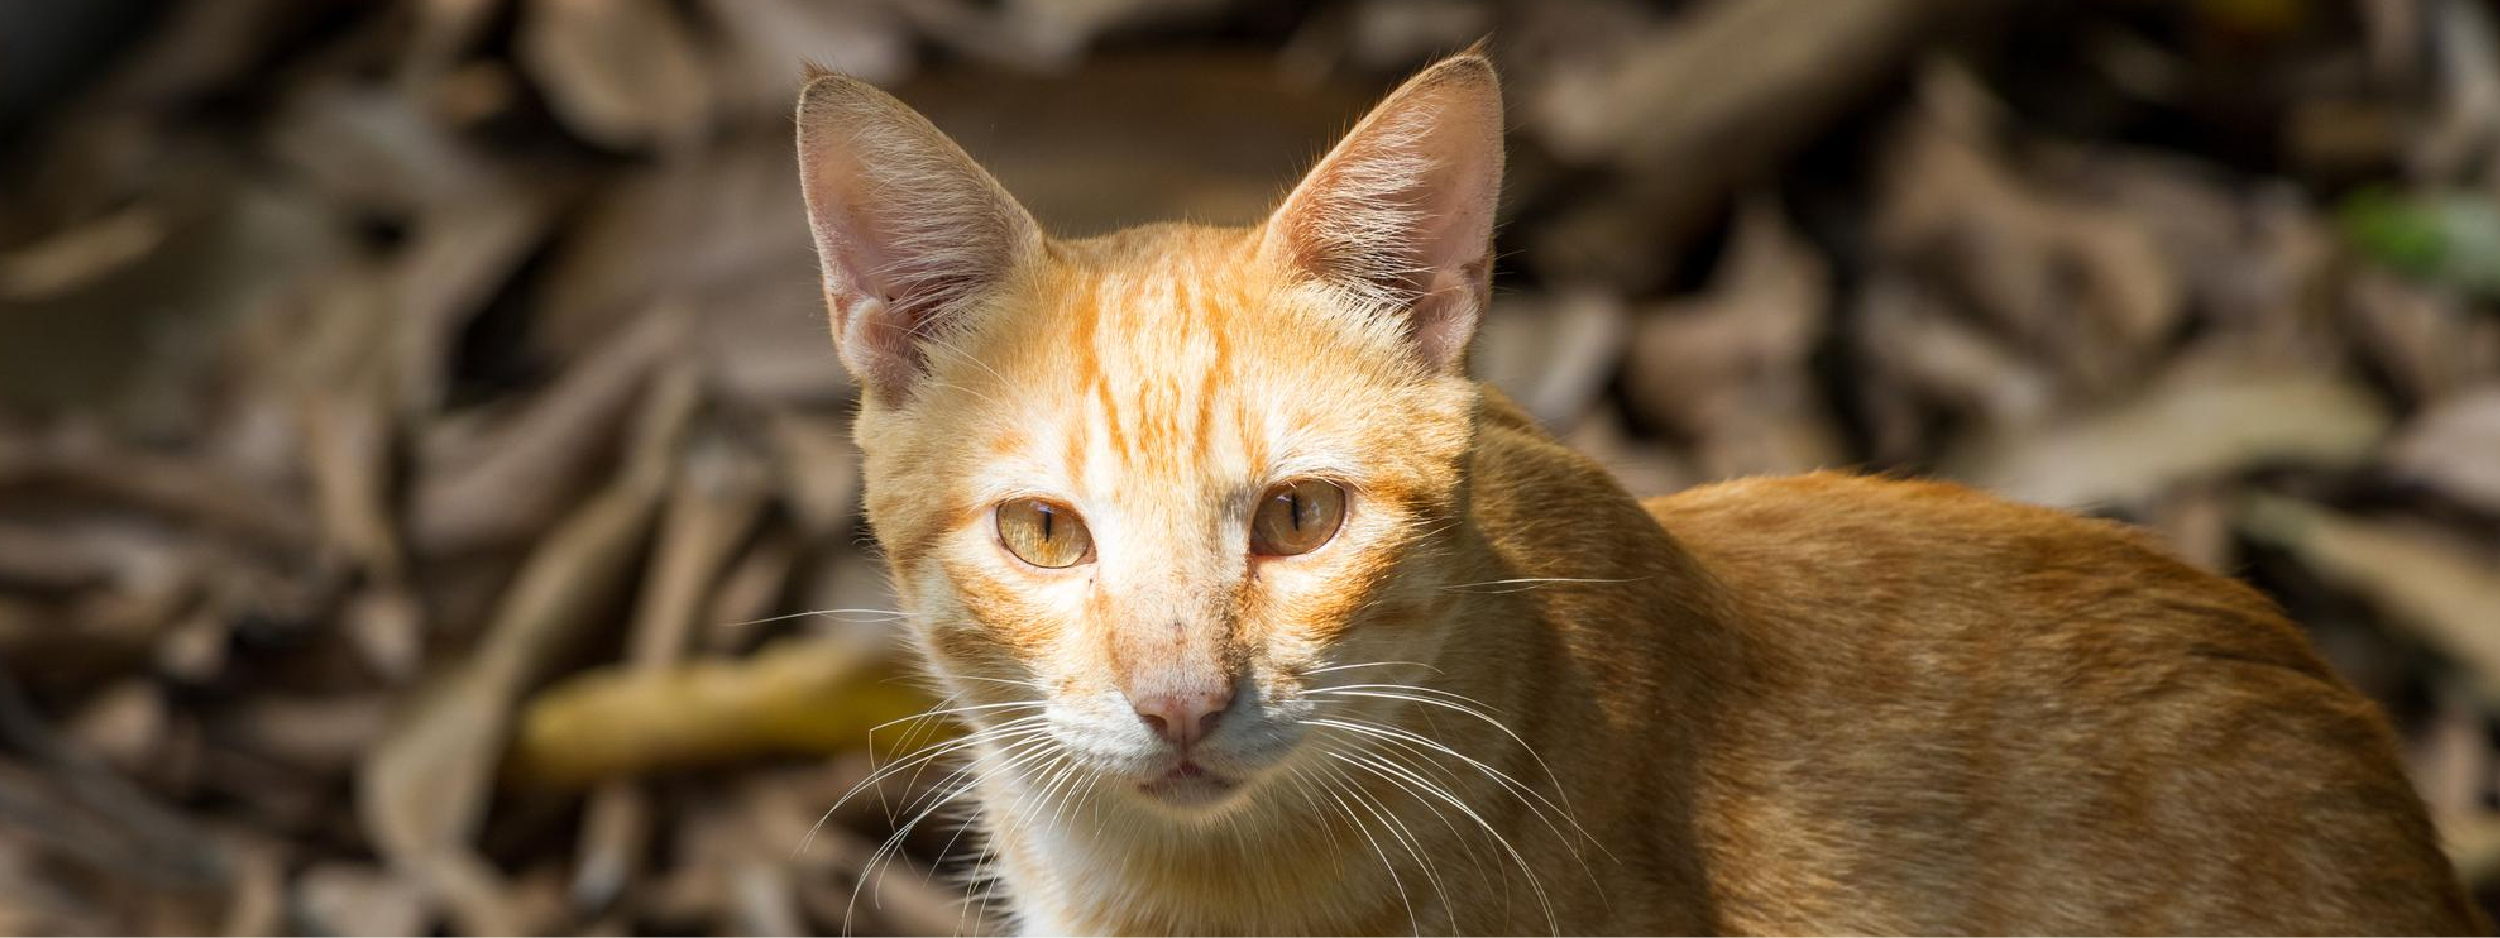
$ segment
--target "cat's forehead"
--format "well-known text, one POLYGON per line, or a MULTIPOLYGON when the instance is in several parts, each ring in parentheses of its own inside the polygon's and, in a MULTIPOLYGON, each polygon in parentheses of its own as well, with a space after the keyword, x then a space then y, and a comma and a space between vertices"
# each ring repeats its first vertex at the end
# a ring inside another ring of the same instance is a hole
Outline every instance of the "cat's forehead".
POLYGON ((946 379, 974 390, 993 385, 1005 393, 966 394, 998 417, 988 428, 997 449, 1077 478, 1133 478, 1140 470, 1175 481, 1262 475, 1320 458, 1354 435, 1369 370, 1361 340, 1299 306, 1291 284, 1273 279, 1254 262, 1251 232, 1153 225, 1101 239, 1053 245, 1049 266, 981 331, 973 361, 954 363, 946 379))
POLYGON ((1000 325, 1019 342, 1037 345, 1047 354, 1037 365, 1059 378, 1095 386, 1099 393, 1126 393, 1145 398, 1178 393, 1176 404, 1197 405, 1267 374, 1357 372, 1361 367, 1324 324, 1294 306, 1290 284, 1256 261, 1250 231, 1157 224, 1058 247, 1047 269, 1000 325))

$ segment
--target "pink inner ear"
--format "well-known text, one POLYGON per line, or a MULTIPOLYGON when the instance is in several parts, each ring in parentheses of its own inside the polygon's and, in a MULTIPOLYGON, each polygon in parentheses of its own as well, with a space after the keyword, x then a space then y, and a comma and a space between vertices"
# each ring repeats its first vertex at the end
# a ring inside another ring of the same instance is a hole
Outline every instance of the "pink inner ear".
POLYGON ((843 361, 868 387, 898 401, 923 372, 932 331, 950 328, 976 295, 1004 279, 1041 237, 1028 215, 959 148, 908 107, 869 85, 839 75, 811 81, 799 105, 801 181, 820 258, 828 307, 843 361))
POLYGON ((1502 165, 1499 89, 1489 65, 1477 56, 1459 56, 1424 71, 1377 108, 1294 190, 1269 224, 1264 248, 1275 256, 1347 291, 1365 304, 1394 308, 1409 316, 1418 354, 1436 368, 1456 370, 1487 297, 1492 223, 1502 165))

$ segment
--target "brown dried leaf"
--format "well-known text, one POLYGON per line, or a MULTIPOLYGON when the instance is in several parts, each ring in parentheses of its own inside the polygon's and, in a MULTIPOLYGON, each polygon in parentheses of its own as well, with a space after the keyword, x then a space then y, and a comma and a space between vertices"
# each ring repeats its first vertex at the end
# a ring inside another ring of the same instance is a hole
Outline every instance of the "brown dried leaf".
POLYGON ((2420 177, 2442 181, 2481 179, 2487 182, 2500 182, 2500 154, 2493 151, 2500 142, 2500 50, 2500 36, 2496 36, 2489 7, 2469 0, 2426 0, 2422 7, 2424 28, 2414 41, 2428 43, 2436 66, 2432 71, 2441 78, 2440 111, 2431 127, 2414 136, 2410 163, 2420 177))
POLYGON ((2385 270, 2372 267, 2358 270, 2347 284, 2347 321, 2357 345, 2410 401, 2437 401, 2473 385, 2500 378, 2500 319, 2481 314, 2453 292, 2412 284, 2385 270))
POLYGON ((786 133, 746 135, 725 142, 700 159, 669 162, 619 177, 593 194, 582 217, 567 229, 538 289, 537 341, 560 360, 576 360, 625 323, 622 314, 656 302, 682 302, 705 311, 704 337, 716 331, 782 337, 783 344, 816 351, 830 364, 818 271, 797 180, 792 138, 786 133), (812 330, 812 341, 787 342, 801 330, 812 330), (747 308, 758 299, 774 300, 761 309, 747 308), (710 320, 737 319, 735 326, 710 320))
POLYGON ((380 693, 310 697, 263 689, 212 718, 212 728, 217 738, 230 740, 235 748, 310 774, 330 776, 347 772, 364 752, 393 725, 392 701, 380 693))
POLYGON ((1978 426, 2000 430, 2032 426, 2048 415, 2058 397, 2059 383, 1986 332, 1956 315, 1916 283, 1900 277, 1880 274, 1860 291, 1855 340, 1867 374, 1864 398, 1872 415, 1875 456, 1889 463, 1911 462, 1929 451, 1927 408, 1975 417, 1978 426))
POLYGON ((1681 453, 1662 444, 1633 439, 1624 427, 1621 416, 1611 408, 1606 408, 1579 423, 1564 439, 1566 444, 1605 467, 1630 494, 1642 498, 1671 494, 1703 480, 1702 476, 1681 453))
POLYGON ((1681 245, 1733 193, 1749 189, 1854 102, 1884 85, 1883 77, 1903 67, 1936 32, 1928 27, 1947 13, 1987 6, 1958 0, 1871 0, 1838 4, 1818 0, 1719 0, 1694 6, 1609 57, 1591 57, 1576 47, 1541 82, 1524 90, 1526 122, 1550 148, 1576 163, 1611 163, 1626 171, 1625 182, 1547 226, 1534 249, 1541 269, 1635 287, 1661 279, 1660 250, 1681 245))
POLYGON ((479 648, 443 676, 365 757, 357 775, 359 817, 378 850, 395 869, 423 884, 431 897, 447 903, 467 931, 506 934, 524 927, 531 912, 472 850, 490 798, 489 788, 515 706, 554 657, 589 625, 604 601, 624 586, 668 483, 678 440, 698 401, 699 383, 691 372, 672 371, 646 395, 629 460, 613 484, 577 510, 536 549, 509 590, 479 648))
POLYGON ((400 87, 331 81, 319 82, 290 95, 268 131, 267 148, 284 163, 290 178, 310 187, 335 205, 400 213, 415 213, 443 203, 462 203, 497 184, 502 168, 462 141, 447 124, 433 115, 417 94, 400 87))
POLYGON ((527 0, 519 30, 518 56, 565 125, 588 141, 611 148, 681 150, 698 141, 708 125, 712 76, 688 27, 664 0, 527 0))
POLYGON ((431 916, 424 893, 409 881, 379 868, 349 863, 328 862, 313 866, 296 878, 293 888, 292 912, 316 933, 339 936, 383 936, 420 934, 427 931, 431 916))
POLYGON ((1641 316, 1624 376, 1628 400, 1640 415, 1696 440, 1699 468, 1709 478, 1802 471, 1842 464, 1844 459, 1809 372, 1809 357, 1824 331, 1830 295, 1829 272, 1819 258, 1790 231, 1775 202, 1750 202, 1741 213, 1729 258, 1704 295, 1664 305, 1641 316))
POLYGON ((872 83, 887 84, 903 79, 915 66, 914 35, 889 5, 881 0, 705 0, 702 7, 725 41, 714 57, 726 111, 779 116, 788 110, 799 88, 801 62, 810 62, 872 83))
POLYGON ((2236 525, 2248 536, 2289 551, 2327 580, 2362 594, 2416 636, 2462 668, 2487 701, 2500 700, 2500 628, 2493 628, 2500 606, 2500 564, 2455 542, 2395 523, 2364 520, 2290 498, 2252 493, 2234 510, 2236 525))
POLYGON ((644 313, 520 411, 458 453, 430 452, 419 477, 409 521, 411 539, 423 554, 442 554, 525 538, 538 532, 571 503, 563 496, 577 490, 582 476, 594 468, 607 440, 628 412, 635 393, 653 370, 682 351, 687 317, 663 307, 644 313))
POLYGON ((171 717, 163 692, 151 681, 140 679, 125 679, 95 694, 66 727, 67 736, 81 748, 122 773, 140 774, 148 767, 150 759, 163 747, 171 717))
POLYGON ((57 491, 73 498, 89 498, 136 509, 213 532, 220 537, 282 553, 303 552, 314 538, 304 512, 283 498, 254 483, 193 460, 121 446, 96 433, 75 429, 38 440, 0 439, 0 490, 19 488, 57 491))
POLYGON ((800 526, 809 537, 818 538, 846 532, 861 509, 860 457, 842 421, 793 410, 776 410, 769 419, 779 486, 800 526))
POLYGON ((2400 479, 2425 485, 2465 503, 2500 516, 2500 386, 2485 386, 2442 401, 2417 417, 2400 431, 2383 456, 2389 472, 2400 479))
POLYGON ((1621 353, 1627 317, 1617 299, 1594 293, 1574 293, 1547 302, 1503 298, 1494 303, 1479 326, 1481 334, 1469 363, 1476 377, 1502 390, 1547 428, 1565 428, 1573 425, 1602 391, 1621 353))
MULTIPOLYGON (((627 655, 628 668, 663 670, 684 655, 697 626, 705 595, 765 505, 765 474, 759 458, 724 435, 699 438, 684 457, 676 488, 662 518, 657 553, 644 580, 627 655)), ((592 794, 583 829, 582 846, 570 889, 573 905, 584 910, 604 909, 632 882, 650 824, 648 798, 628 781, 609 781, 592 794)))
POLYGON ((2173 487, 2160 495, 2150 507, 2144 523, 2163 536, 2177 556, 2208 571, 2228 575, 2234 572, 2234 549, 2227 496, 2222 486, 2206 481, 2191 481, 2173 487))
POLYGON ((2288 461, 2336 466, 2364 460, 2390 425, 2382 404, 2352 382, 2326 375, 2216 372, 2182 373, 2131 399, 2051 424, 1982 434, 1959 445, 1943 460, 1944 473, 2018 500, 2068 507, 2142 505, 2180 481, 2218 477, 2258 463, 2288 461))
POLYGON ((0 300, 22 302, 44 299, 73 291, 94 280, 120 269, 155 250, 166 239, 166 220, 148 206, 141 203, 53 234, 39 243, 0 254, 0 300))
MULTIPOLYGON (((1874 234, 1880 255, 1950 285, 2030 349, 2050 359, 2081 388, 2098 391, 2118 386, 2139 372, 2180 317, 2184 306, 2176 272, 2150 228, 2137 215, 2054 195, 2021 178, 1946 117, 1925 112, 1904 124, 1884 160, 1874 234)), ((1953 73, 1939 71, 1929 84, 1953 84, 1953 73)))
POLYGON ((387 273, 388 294, 394 304, 389 327, 390 347, 384 352, 396 384, 395 410, 410 414, 431 414, 443 404, 444 382, 460 331, 548 235, 560 200, 557 187, 495 187, 478 196, 479 186, 464 190, 460 197, 432 201, 412 225, 410 241, 387 273))
POLYGON ((698 642, 703 653, 720 654, 752 644, 753 626, 771 615, 800 559, 799 540, 780 528, 772 528, 759 538, 723 577, 707 609, 698 642))

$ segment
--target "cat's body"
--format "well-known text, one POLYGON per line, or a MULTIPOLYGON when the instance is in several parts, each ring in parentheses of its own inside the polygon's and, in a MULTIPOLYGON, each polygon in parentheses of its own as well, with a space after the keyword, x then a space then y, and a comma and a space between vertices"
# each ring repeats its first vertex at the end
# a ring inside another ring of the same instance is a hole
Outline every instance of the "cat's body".
POLYGON ((842 354, 869 393, 859 421, 871 515, 931 670, 974 735, 957 745, 1008 909, 1030 933, 2449 932, 2479 929, 2371 706, 2335 679, 2261 596, 2173 560, 2127 529, 1934 484, 1829 476, 1735 482, 1643 504, 1463 374, 1464 348, 1482 299, 1499 123, 1489 65, 1462 55, 1400 89, 1259 229, 1157 226, 1084 242, 1053 242, 937 132, 873 89, 833 76, 812 82, 800 115, 802 163, 842 354))
MULTIPOLYGON (((1939 484, 1826 475, 1730 482, 1636 504, 1598 467, 1563 449, 1490 391, 1473 463, 1484 552, 1462 565, 1470 581, 1609 579, 1486 587, 1459 616, 1472 654, 1442 661, 1439 685, 1459 687, 1536 746, 1544 765, 1466 716, 1425 708, 1411 725, 1524 780, 1558 776, 1573 818, 1605 847, 1596 851, 1485 779, 1458 780, 1463 797, 1522 852, 1566 933, 2427 934, 2480 931, 2372 706, 2338 681, 2262 596, 2175 560, 2133 530, 1939 484)), ((1036 933, 1546 933, 1550 924, 1523 876, 1461 814, 1426 810, 1377 777, 1371 792, 1421 845, 1413 854, 1374 819, 1378 848, 1338 815, 1320 811, 1307 827, 1223 831, 1146 850, 1132 835, 1087 836, 1103 820, 1078 811, 1055 837, 1005 836, 1010 883, 1049 883, 1017 893, 1036 933)))

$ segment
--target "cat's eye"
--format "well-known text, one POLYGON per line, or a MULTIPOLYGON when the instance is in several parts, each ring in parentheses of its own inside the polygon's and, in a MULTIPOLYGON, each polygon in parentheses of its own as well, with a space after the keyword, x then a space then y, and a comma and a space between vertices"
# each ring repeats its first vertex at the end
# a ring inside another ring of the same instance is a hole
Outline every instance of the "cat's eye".
POLYGON ((1069 506, 1038 499, 1019 499, 1000 504, 995 513, 997 527, 1001 541, 1012 554, 1033 566, 1053 569, 1069 567, 1092 559, 1093 547, 1090 532, 1079 515, 1069 506))
POLYGON ((1344 518, 1346 495, 1341 487, 1325 480, 1307 479, 1280 484, 1271 488, 1261 497, 1252 519, 1250 547, 1255 554, 1267 556, 1289 556, 1305 554, 1327 543, 1338 530, 1344 518))

